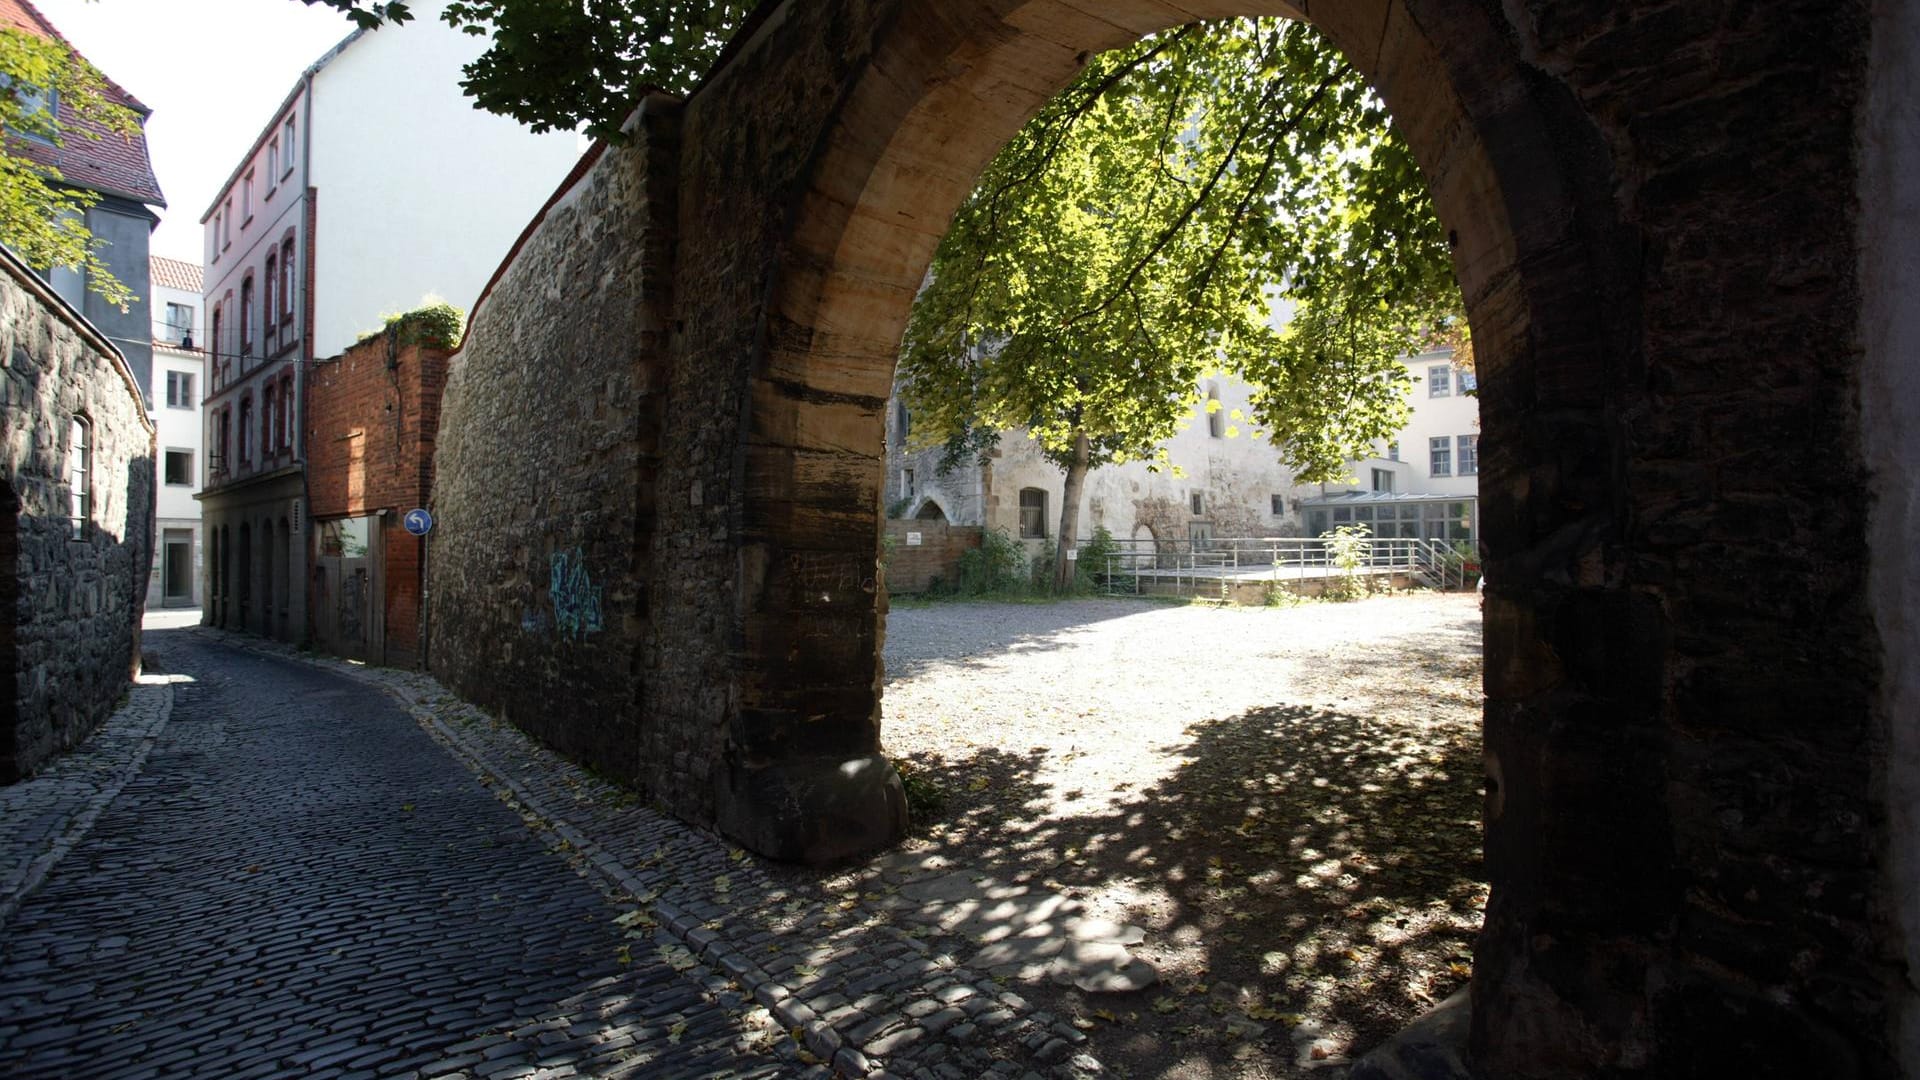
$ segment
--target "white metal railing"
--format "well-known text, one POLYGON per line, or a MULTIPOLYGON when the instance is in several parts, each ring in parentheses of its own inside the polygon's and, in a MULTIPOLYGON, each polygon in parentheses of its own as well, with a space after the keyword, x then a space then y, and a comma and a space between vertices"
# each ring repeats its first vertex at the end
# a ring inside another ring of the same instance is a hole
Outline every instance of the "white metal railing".
POLYGON ((1146 540, 1115 540, 1099 571, 1109 594, 1167 591, 1191 594, 1206 590, 1225 590, 1237 581, 1304 581, 1342 578, 1350 572, 1358 576, 1405 574, 1428 586, 1442 590, 1467 589, 1478 579, 1472 556, 1453 542, 1431 539, 1367 537, 1356 542, 1349 567, 1332 541, 1318 537, 1203 538, 1170 544, 1146 540))

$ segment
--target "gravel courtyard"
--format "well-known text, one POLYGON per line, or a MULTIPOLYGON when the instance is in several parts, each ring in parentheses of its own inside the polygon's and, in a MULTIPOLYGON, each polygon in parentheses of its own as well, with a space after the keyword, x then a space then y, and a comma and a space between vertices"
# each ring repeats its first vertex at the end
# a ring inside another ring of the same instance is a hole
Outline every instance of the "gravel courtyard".
POLYGON ((914 779, 944 794, 945 807, 917 824, 910 848, 939 853, 1002 878, 1049 884, 1086 903, 1095 914, 1144 928, 1147 940, 1135 951, 1161 971, 1161 985, 1122 996, 1031 988, 1090 1034, 1100 1060, 1131 1076, 1230 1077, 1324 1076, 1463 984, 1485 897, 1480 864, 1480 611, 1474 595, 1417 594, 1272 609, 1211 608, 1104 598, 1056 604, 897 603, 887 621, 884 745, 914 779))

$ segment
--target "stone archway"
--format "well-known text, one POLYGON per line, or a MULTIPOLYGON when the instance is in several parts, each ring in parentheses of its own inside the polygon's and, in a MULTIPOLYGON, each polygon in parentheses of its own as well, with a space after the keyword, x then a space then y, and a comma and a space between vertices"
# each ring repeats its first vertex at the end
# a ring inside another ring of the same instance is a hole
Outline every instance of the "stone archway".
MULTIPOLYGON (((1474 974, 1474 1051, 1495 1075, 1705 1075, 1731 1063, 1751 1076, 1892 1076, 1901 1051, 1888 1028, 1916 996, 1902 977, 1883 760, 1890 716, 1868 596, 1860 389, 1856 146, 1867 68, 1868 0, 1703 1, 1678 8, 1552 0, 1301 2, 1385 96, 1431 180, 1471 311, 1482 374, 1482 519, 1492 573, 1487 619, 1487 862, 1494 889, 1474 974)), ((542 212, 492 286, 448 384, 437 461, 434 668, 461 692, 640 785, 677 812, 783 858, 842 858, 888 842, 900 828, 898 785, 878 753, 879 507, 886 393, 911 294, 953 207, 998 145, 1096 50, 1193 17, 1289 12, 1269 0, 819 0, 768 4, 691 100, 649 99, 628 123, 635 145, 589 158, 542 212), (583 386, 602 386, 609 409, 582 408, 583 386)))

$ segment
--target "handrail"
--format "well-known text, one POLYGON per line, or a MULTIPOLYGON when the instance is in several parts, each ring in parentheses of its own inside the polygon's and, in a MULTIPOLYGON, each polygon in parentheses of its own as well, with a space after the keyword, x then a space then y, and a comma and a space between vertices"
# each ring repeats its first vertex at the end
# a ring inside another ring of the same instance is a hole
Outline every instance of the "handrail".
MULTIPOLYGON (((1164 581, 1177 590, 1198 589, 1201 581, 1219 582, 1223 591, 1232 580, 1284 580, 1328 577, 1341 572, 1329 542, 1321 537, 1231 537, 1191 539, 1183 542, 1162 543, 1152 540, 1111 540, 1103 569, 1108 592, 1141 592, 1145 581, 1164 581)), ((1450 541, 1409 537, 1365 537, 1354 571, 1367 574, 1406 573, 1442 590, 1463 589, 1468 585, 1465 556, 1450 541)))

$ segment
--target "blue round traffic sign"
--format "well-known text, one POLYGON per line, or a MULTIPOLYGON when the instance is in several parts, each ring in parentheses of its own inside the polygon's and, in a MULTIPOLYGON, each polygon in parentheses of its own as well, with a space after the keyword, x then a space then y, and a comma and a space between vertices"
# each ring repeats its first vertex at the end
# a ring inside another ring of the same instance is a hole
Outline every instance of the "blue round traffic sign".
POLYGON ((429 512, 423 508, 416 508, 409 511, 404 515, 402 523, 405 530, 414 536, 424 536, 433 528, 433 520, 429 512))

